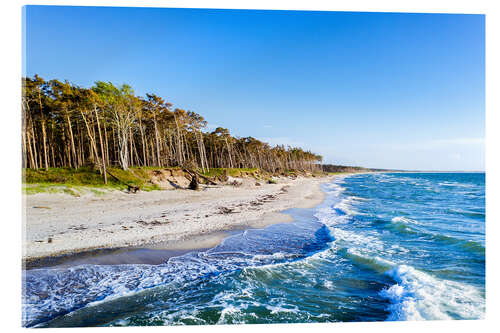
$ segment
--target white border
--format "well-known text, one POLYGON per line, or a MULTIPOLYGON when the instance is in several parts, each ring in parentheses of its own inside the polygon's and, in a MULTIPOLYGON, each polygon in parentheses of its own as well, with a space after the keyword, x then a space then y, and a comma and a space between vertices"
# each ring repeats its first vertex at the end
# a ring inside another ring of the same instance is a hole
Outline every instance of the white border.
MULTIPOLYGON (((2 116, 1 141, 3 150, 1 166, 2 184, 0 191, 2 207, 2 235, 0 239, 4 263, 1 275, 3 291, 1 299, 2 310, 0 314, 4 330, 20 329, 21 301, 20 296, 21 280, 20 269, 21 247, 21 228, 20 117, 21 34, 21 6, 25 4, 107 6, 209 8, 260 9, 403 12, 458 13, 486 14, 486 122, 487 222, 487 311, 486 320, 476 321, 441 321, 382 323, 367 323, 243 325, 176 327, 163 327, 155 329, 167 329, 171 332, 231 332, 236 329, 242 332, 285 330, 295 332, 311 329, 328 332, 334 330, 346 331, 395 332, 413 332, 425 330, 438 331, 492 331, 495 326, 498 307, 500 277, 498 273, 498 263, 500 227, 499 202, 500 198, 499 153, 500 136, 499 107, 499 35, 500 16, 494 1, 473 1, 415 0, 411 1, 391 0, 337 1, 300 0, 278 1, 279 0, 229 1, 216 0, 202 1, 185 0, 181 1, 92 0, 70 0, 34 1, 10 0, 0 11, 0 21, 2 25, 2 90, 2 101, 1 106, 2 116)), ((116 328, 120 330, 138 330, 138 328, 116 328)), ((66 331, 60 328, 57 332, 66 331)), ((155 328, 147 328, 149 332, 155 328)))

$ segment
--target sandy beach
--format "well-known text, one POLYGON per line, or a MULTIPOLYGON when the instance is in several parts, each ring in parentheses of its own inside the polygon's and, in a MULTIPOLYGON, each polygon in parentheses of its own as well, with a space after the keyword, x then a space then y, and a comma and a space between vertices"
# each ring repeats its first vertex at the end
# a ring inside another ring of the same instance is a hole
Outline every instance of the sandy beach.
POLYGON ((240 186, 229 185, 214 187, 203 187, 200 191, 182 190, 173 190, 142 192, 133 194, 117 191, 111 191, 102 195, 96 195, 90 192, 77 197, 66 194, 42 193, 23 196, 25 211, 23 261, 27 262, 46 257, 83 252, 97 249, 116 248, 146 245, 174 250, 213 247, 227 235, 223 231, 248 228, 260 228, 270 224, 292 221, 291 217, 281 212, 290 208, 309 208, 320 204, 325 197, 320 188, 321 183, 332 180, 332 177, 315 178, 304 178, 300 177, 296 179, 282 178, 277 179, 277 184, 262 184, 257 187, 255 179, 238 179, 240 186))

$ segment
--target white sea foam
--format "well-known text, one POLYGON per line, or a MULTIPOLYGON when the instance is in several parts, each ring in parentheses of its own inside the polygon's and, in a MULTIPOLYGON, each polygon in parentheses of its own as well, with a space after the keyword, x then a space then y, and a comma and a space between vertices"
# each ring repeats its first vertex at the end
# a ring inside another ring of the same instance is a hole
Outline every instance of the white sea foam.
MULTIPOLYGON (((224 324, 228 323, 228 318, 226 317, 232 317, 236 314, 238 313, 238 314, 242 312, 241 310, 242 310, 241 306, 236 307, 236 306, 229 304, 227 304, 221 312, 221 314, 217 324, 224 324)), ((246 308, 246 305, 242 307, 246 308)))
POLYGON ((385 289, 380 292, 381 296, 388 299, 391 303, 388 308, 391 314, 387 320, 442 320, 458 318, 463 319, 480 319, 484 317, 484 298, 479 290, 467 284, 438 279, 407 265, 400 265, 386 272, 386 274, 392 277, 397 283, 389 288, 385 289))
POLYGON ((328 226, 330 226, 345 223, 347 222, 346 217, 347 216, 339 216, 339 215, 335 213, 335 211, 333 207, 323 207, 317 209, 315 214, 314 215, 319 221, 328 226))
POLYGON ((336 181, 338 182, 327 183, 323 185, 323 189, 330 195, 340 195, 345 189, 340 184, 340 182, 336 181))
POLYGON ((353 209, 351 205, 350 204, 353 200, 350 198, 344 198, 338 203, 334 205, 334 208, 339 209, 346 214, 351 216, 362 215, 366 215, 353 209))
POLYGON ((463 187, 470 188, 468 187, 473 187, 476 185, 464 183, 452 182, 441 182, 437 184, 441 186, 459 187, 463 187))
POLYGON ((332 281, 326 280, 323 283, 323 284, 327 289, 334 290, 334 285, 332 281))
POLYGON ((168 266, 136 265, 103 266, 95 265, 85 265, 73 267, 66 269, 45 269, 28 271, 25 279, 26 287, 30 294, 23 295, 23 320, 25 325, 35 324, 37 319, 52 314, 62 314, 84 306, 92 307, 111 300, 162 284, 173 283, 202 275, 214 270, 209 264, 190 271, 183 268, 190 265, 189 261, 185 265, 172 264, 168 266))
POLYGON ((271 254, 262 254, 254 255, 253 258, 255 260, 266 260, 281 259, 292 258, 297 257, 297 255, 292 253, 293 254, 288 253, 278 252, 271 254))
POLYGON ((417 221, 416 220, 401 216, 393 217, 391 221, 394 223, 398 223, 398 222, 406 224, 411 224, 420 225, 421 223, 417 221))
POLYGON ((350 200, 353 201, 370 201, 371 199, 364 198, 355 196, 350 196, 350 200))
MULTIPOLYGON (((365 251, 375 252, 374 253, 382 251, 384 248, 383 242, 375 236, 349 231, 340 227, 349 222, 345 216, 338 215, 338 213, 332 207, 324 207, 317 209, 315 216, 319 221, 328 226, 331 234, 334 238, 336 244, 342 243, 350 248, 361 248, 365 251)), ((352 215, 356 213, 349 209, 347 204, 348 200, 343 200, 338 204, 333 207, 336 208, 343 207, 343 211, 350 211, 352 215)))
POLYGON ((356 233, 338 228, 333 228, 332 233, 337 242, 342 242, 349 246, 349 249, 361 249, 366 252, 367 251, 377 253, 384 250, 384 245, 382 241, 375 237, 370 235, 364 235, 360 233, 356 233))

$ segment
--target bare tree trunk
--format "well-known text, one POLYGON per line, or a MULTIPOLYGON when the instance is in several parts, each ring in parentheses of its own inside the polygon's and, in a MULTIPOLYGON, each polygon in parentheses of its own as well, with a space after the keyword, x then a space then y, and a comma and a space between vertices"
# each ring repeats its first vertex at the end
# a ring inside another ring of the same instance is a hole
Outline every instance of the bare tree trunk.
POLYGON ((69 146, 69 142, 66 138, 66 129, 62 127, 61 132, 62 139, 63 145, 63 151, 61 155, 61 162, 63 166, 67 166, 71 167, 71 149, 69 146))
POLYGON ((157 163, 158 166, 161 166, 160 151, 160 147, 158 130, 157 125, 156 114, 153 119, 155 134, 156 147, 157 163))
POLYGON ((56 167, 55 157, 54 148, 54 144, 52 144, 51 147, 51 151, 52 163, 52 167, 56 167))
POLYGON ((105 160, 107 165, 110 165, 109 154, 108 137, 106 126, 106 123, 104 123, 104 130, 105 146, 105 150, 106 152, 105 156, 105 160))
POLYGON ((176 122, 177 136, 177 163, 181 166, 183 162, 182 158, 182 154, 181 149, 182 151, 181 144, 181 136, 179 126, 177 119, 177 118, 174 114, 175 124, 176 122))
POLYGON ((41 119, 42 135, 43 148, 44 156, 44 162, 46 172, 48 169, 48 162, 47 149, 47 145, 46 141, 47 139, 46 134, 45 121, 43 113, 43 108, 41 98, 41 93, 42 92, 38 91, 38 99, 40 110, 41 119))
POLYGON ((224 137, 227 148, 228 153, 229 157, 229 167, 232 168, 233 168, 233 162, 232 158, 231 154, 232 155, 230 146, 226 137, 224 137))
POLYGON ((143 166, 146 166, 146 149, 144 137, 144 129, 142 125, 141 119, 139 117, 139 126, 141 137, 142 148, 143 158, 143 166))
POLYGON ((48 156, 47 152, 46 135, 45 121, 43 119, 42 121, 42 134, 43 146, 44 158, 44 162, 45 170, 48 171, 48 156))
POLYGON ((131 128, 129 126, 128 131, 129 151, 130 159, 129 157, 129 162, 131 166, 134 165, 133 145, 133 136, 131 132, 131 128))
MULTIPOLYGON (((78 168, 78 165, 76 157, 76 151, 74 143, 74 139, 71 122, 69 115, 68 113, 66 116, 67 120, 68 128, 70 136, 71 150, 72 151, 73 165, 76 168, 78 168)), ((71 165, 71 160, 70 163, 71 165)))
POLYGON ((112 128, 112 132, 113 146, 113 150, 112 155, 113 161, 117 161, 115 159, 115 155, 117 151, 117 146, 115 136, 115 132, 114 128, 112 128))
POLYGON ((94 136, 93 136, 87 120, 85 115, 82 110, 80 110, 82 117, 85 123, 88 134, 90 139, 90 143, 91 151, 94 155, 99 166, 100 171, 103 172, 102 163, 100 162, 97 149, 94 136))
POLYGON ((27 133, 27 144, 30 160, 30 167, 33 168, 37 169, 37 166, 32 149, 31 142, 31 136, 29 130, 27 133))
POLYGON ((102 164, 104 180, 104 183, 107 184, 106 160, 105 156, 103 140, 102 138, 100 124, 97 109, 98 108, 94 107, 94 110, 96 118, 98 128, 98 132, 99 136, 100 144, 102 159, 102 164))
POLYGON ((32 151, 33 165, 35 169, 38 169, 38 159, 36 145, 36 140, 34 128, 33 123, 33 121, 30 117, 30 126, 32 142, 32 150, 30 146, 30 150, 32 151))
POLYGON ((175 149, 172 141, 172 137, 173 135, 169 128, 168 135, 169 145, 169 149, 170 163, 172 163, 172 161, 175 155, 175 149))
POLYGON ((129 166, 128 159, 128 133, 127 129, 119 128, 118 129, 118 148, 120 164, 123 170, 128 170, 129 166))
POLYGON ((27 137, 25 129, 23 127, 22 136, 22 168, 26 168, 28 167, 27 154, 27 144, 26 142, 27 140, 26 135, 27 137))
POLYGON ((24 102, 23 101, 22 108, 23 113, 22 116, 22 165, 23 169, 28 167, 28 161, 27 156, 28 158, 27 143, 28 140, 27 135, 27 118, 26 111, 24 106, 24 102))
POLYGON ((132 164, 139 167, 141 165, 140 158, 136 145, 135 140, 132 140, 132 147, 134 151, 134 159, 135 163, 132 164))

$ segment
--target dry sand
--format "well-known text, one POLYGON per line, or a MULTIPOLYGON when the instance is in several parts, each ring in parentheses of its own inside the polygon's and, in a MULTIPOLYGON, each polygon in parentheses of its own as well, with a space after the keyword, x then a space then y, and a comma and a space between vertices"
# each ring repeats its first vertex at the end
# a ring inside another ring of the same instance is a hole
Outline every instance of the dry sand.
POLYGON ((292 221, 291 217, 280 212, 289 208, 309 208, 320 204, 325 197, 320 188, 320 183, 330 181, 332 177, 322 178, 279 178, 277 184, 263 184, 257 187, 255 179, 241 179, 242 185, 237 187, 229 185, 218 187, 204 187, 201 191, 181 190, 172 190, 145 192, 130 194, 118 191, 111 191, 103 195, 87 194, 77 197, 66 194, 41 193, 23 196, 25 211, 23 260, 30 261, 45 257, 69 254, 104 248, 116 248, 152 244, 165 249, 190 249, 211 247, 219 243, 226 235, 224 231, 233 229, 260 228, 270 224, 292 221))

